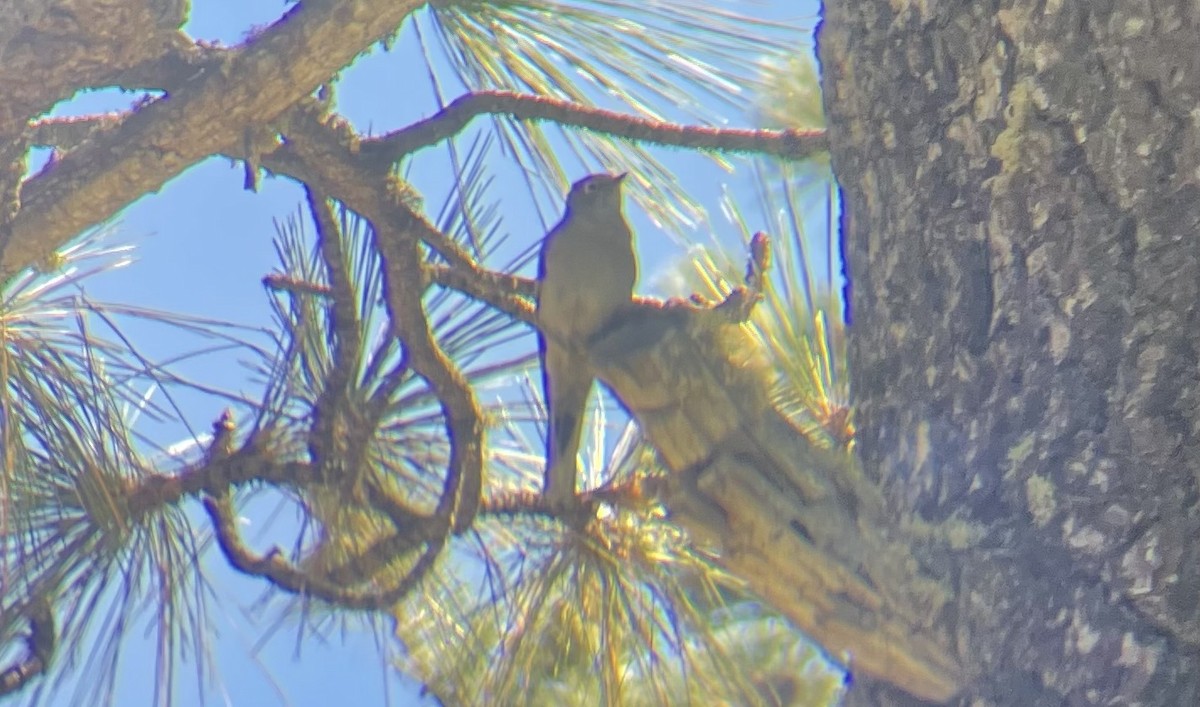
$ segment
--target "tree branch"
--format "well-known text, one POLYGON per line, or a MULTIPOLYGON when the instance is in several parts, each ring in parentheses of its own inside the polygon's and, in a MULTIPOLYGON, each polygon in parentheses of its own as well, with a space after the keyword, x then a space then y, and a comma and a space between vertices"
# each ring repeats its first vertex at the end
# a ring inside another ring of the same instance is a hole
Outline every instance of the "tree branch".
POLYGON ((204 493, 215 494, 228 487, 258 482, 296 487, 319 482, 317 469, 309 462, 276 460, 271 454, 259 451, 248 445, 227 457, 192 465, 175 474, 153 474, 131 481, 125 497, 125 503, 133 518, 139 518, 165 505, 177 503, 186 498, 204 493))
POLYGON ((638 117, 546 97, 499 91, 484 91, 461 96, 435 115, 412 125, 380 137, 362 140, 362 151, 375 165, 392 164, 408 154, 446 139, 463 130, 475 117, 485 114, 507 115, 519 120, 550 121, 636 141, 705 150, 760 153, 793 160, 801 160, 828 149, 824 131, 727 129, 680 125, 638 117))
POLYGON ((341 201, 371 222, 377 246, 384 262, 384 291, 392 332, 405 345, 408 365, 429 384, 440 403, 452 444, 449 466, 438 513, 452 518, 455 533, 465 532, 477 511, 482 494, 483 442, 482 416, 473 392, 462 373, 445 354, 431 332, 421 299, 426 286, 420 242, 428 243, 451 264, 474 270, 476 264, 459 246, 429 223, 407 202, 405 186, 388 174, 389 166, 376 169, 361 155, 356 138, 335 121, 321 120, 310 110, 298 110, 290 119, 285 144, 262 160, 266 168, 293 175, 341 201))
MULTIPOLYGON (((272 152, 261 156, 262 166, 278 174, 284 174, 306 184, 319 184, 324 192, 361 214, 368 213, 367 209, 386 204, 383 208, 399 208, 408 213, 416 214, 415 208, 405 203, 403 196, 397 200, 386 186, 390 183, 396 194, 406 190, 406 186, 389 175, 391 164, 375 164, 361 156, 361 139, 345 122, 326 112, 326 107, 311 99, 299 102, 286 117, 285 143, 272 152)), ((473 258, 461 245, 423 219, 418 218, 415 227, 421 240, 439 257, 449 264, 470 269, 477 267, 473 258)), ((246 159, 237 146, 231 146, 222 152, 232 159, 246 159)))
POLYGON ((109 113, 84 117, 50 118, 40 120, 32 124, 31 145, 39 147, 48 147, 68 152, 79 147, 100 131, 112 129, 120 125, 128 114, 118 113, 109 113))
POLYGON ((376 242, 384 261, 384 291, 393 333, 408 347, 412 369, 428 382, 439 400, 452 444, 445 488, 437 512, 451 518, 455 533, 463 533, 470 527, 482 499, 483 439, 482 417, 473 390, 457 366, 447 357, 434 337, 422 304, 423 278, 415 222, 422 220, 414 214, 400 210, 391 210, 375 215, 376 242))
POLYGON ((853 667, 926 699, 947 700, 957 692, 964 677, 949 639, 932 622, 945 605, 947 589, 922 571, 909 546, 882 530, 891 527, 882 497, 846 455, 813 442, 770 405, 770 369, 754 341, 735 322, 750 295, 713 308, 635 306, 590 346, 590 359, 598 374, 636 419, 671 474, 646 485, 661 498, 673 520, 685 527, 696 541, 714 546, 721 563, 835 656, 853 655, 853 667))
POLYGON ((206 67, 169 96, 153 102, 134 113, 113 130, 101 132, 49 171, 27 181, 22 189, 22 209, 13 222, 0 254, 0 280, 40 261, 89 226, 106 219, 142 195, 158 190, 170 179, 207 156, 225 151, 240 141, 247 126, 275 120, 292 105, 306 97, 371 44, 387 36, 421 3, 417 0, 359 0, 355 2, 308 2, 289 11, 281 20, 243 46, 215 53, 218 66, 206 67))
MULTIPOLYGON (((457 291, 531 325, 536 326, 536 315, 532 300, 536 291, 536 280, 529 278, 493 271, 479 267, 466 267, 435 264, 426 264, 423 270, 425 284, 434 284, 457 291)), ((327 297, 332 295, 331 288, 327 285, 298 280, 278 273, 272 273, 263 278, 264 284, 273 289, 300 295, 327 297)))
POLYGON ((369 591, 353 589, 304 571, 285 559, 280 548, 274 548, 264 555, 259 555, 250 550, 241 539, 229 495, 216 496, 206 495, 202 501, 213 524, 218 544, 230 564, 241 572, 266 579, 279 588, 292 593, 317 598, 345 608, 365 610, 385 610, 400 600, 420 582, 432 567, 444 544, 444 536, 432 539, 413 565, 395 585, 387 588, 369 591))
POLYGON ((493 271, 478 267, 427 265, 424 271, 429 282, 455 290, 508 314, 518 320, 536 326, 536 312, 531 301, 536 289, 536 280, 493 271))

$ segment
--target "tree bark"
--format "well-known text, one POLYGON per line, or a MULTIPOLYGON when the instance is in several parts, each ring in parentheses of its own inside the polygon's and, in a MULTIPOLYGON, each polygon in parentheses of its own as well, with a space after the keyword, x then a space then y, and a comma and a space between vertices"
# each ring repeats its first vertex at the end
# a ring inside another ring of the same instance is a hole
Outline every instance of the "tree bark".
MULTIPOLYGON (((973 541, 958 551, 941 542, 917 549, 924 566, 937 568, 953 590, 936 623, 951 635, 966 677, 957 700, 985 704, 1200 704, 1200 381, 1198 377, 1200 171, 1198 15, 1195 4, 1157 0, 1140 3, 1094 2, 910 3, 867 1, 827 4, 818 39, 834 171, 844 190, 844 247, 851 284, 850 350, 858 428, 857 444, 866 475, 881 486, 895 524, 919 518, 936 526, 965 520, 973 541)), ((853 701, 887 705, 908 699, 868 675, 860 682, 853 701)))
POLYGON ((846 453, 818 435, 804 432, 772 406, 768 393, 770 377, 760 344, 738 322, 753 300, 742 291, 716 308, 640 303, 618 317, 613 327, 593 341, 589 352, 599 377, 619 396, 654 446, 670 474, 644 482, 643 491, 662 502, 674 520, 729 571, 853 672, 926 700, 945 701, 959 693, 964 675, 954 654, 952 635, 934 623, 951 597, 944 579, 921 562, 913 549, 940 537, 953 544, 953 533, 921 523, 892 523, 877 484, 865 478, 846 453))

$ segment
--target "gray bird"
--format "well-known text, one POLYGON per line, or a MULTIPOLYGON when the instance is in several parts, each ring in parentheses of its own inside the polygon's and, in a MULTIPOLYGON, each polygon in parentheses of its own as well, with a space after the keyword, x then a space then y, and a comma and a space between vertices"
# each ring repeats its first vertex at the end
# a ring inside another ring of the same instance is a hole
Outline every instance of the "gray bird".
POLYGON ((622 211, 621 183, 625 175, 593 174, 575 183, 567 196, 564 217, 545 237, 540 253, 538 277, 540 282, 537 301, 539 351, 543 368, 544 395, 549 415, 544 491, 549 506, 563 509, 574 501, 577 455, 586 406, 594 378, 587 359, 587 342, 610 321, 614 313, 632 301, 632 292, 637 276, 637 263, 632 241, 632 233, 622 211))

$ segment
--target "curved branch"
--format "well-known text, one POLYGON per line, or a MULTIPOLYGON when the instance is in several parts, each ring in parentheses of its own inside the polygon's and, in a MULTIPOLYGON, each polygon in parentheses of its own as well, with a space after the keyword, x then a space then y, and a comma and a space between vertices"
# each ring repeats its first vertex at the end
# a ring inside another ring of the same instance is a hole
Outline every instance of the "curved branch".
POLYGON ((486 114, 507 115, 519 120, 550 121, 566 126, 573 126, 635 141, 705 150, 760 153, 793 160, 805 159, 828 149, 824 131, 728 129, 681 125, 643 118, 541 96, 499 91, 484 91, 461 96, 436 115, 381 137, 362 141, 362 152, 375 165, 394 163, 406 155, 446 139, 460 132, 477 116, 486 114))
POLYGON ((314 464, 321 468, 323 478, 331 482, 334 468, 341 470, 338 482, 348 489, 356 488, 361 481, 362 471, 366 464, 367 441, 375 431, 375 424, 363 424, 363 409, 361 391, 356 390, 357 371, 362 350, 362 325, 343 247, 341 230, 327 198, 306 184, 305 192, 316 227, 317 250, 323 263, 331 296, 321 300, 332 336, 332 360, 320 393, 312 408, 312 423, 308 436, 308 448, 314 464))
POLYGON ((531 301, 537 282, 532 279, 493 271, 478 267, 465 267, 432 265, 425 268, 425 275, 429 282, 457 291, 531 325, 536 325, 536 313, 531 301))
POLYGON ((473 391, 458 367, 447 357, 433 336, 422 302, 423 282, 415 223, 422 219, 408 210, 392 209, 380 214, 374 219, 376 244, 383 258, 385 298, 393 332, 407 346, 411 368, 429 383, 440 403, 452 444, 445 489, 437 512, 451 518, 455 533, 465 532, 472 523, 482 498, 483 428, 480 410, 473 391))
POLYGON ((438 514, 451 519, 454 531, 461 534, 470 526, 482 498, 483 434, 482 416, 473 391, 461 372, 445 354, 431 332, 421 299, 426 286, 420 243, 425 242, 452 265, 471 270, 479 268, 466 252, 422 217, 406 202, 402 184, 389 176, 387 166, 375 170, 362 155, 357 141, 335 123, 323 122, 315 112, 298 110, 291 120, 285 144, 262 160, 265 168, 289 174, 342 201, 372 224, 376 244, 384 264, 384 293, 392 332, 406 346, 406 364, 428 383, 440 403, 452 444, 450 462, 438 514))
POLYGON ((365 610, 383 610, 392 606, 416 586, 432 567, 444 544, 444 535, 430 540, 418 559, 401 580, 391 587, 373 591, 352 589, 300 569, 283 557, 282 551, 275 547, 264 555, 255 554, 243 543, 237 529, 237 522, 228 493, 218 497, 206 495, 203 503, 213 523, 218 544, 229 563, 243 573, 267 579, 278 588, 304 596, 314 597, 345 608, 365 610))

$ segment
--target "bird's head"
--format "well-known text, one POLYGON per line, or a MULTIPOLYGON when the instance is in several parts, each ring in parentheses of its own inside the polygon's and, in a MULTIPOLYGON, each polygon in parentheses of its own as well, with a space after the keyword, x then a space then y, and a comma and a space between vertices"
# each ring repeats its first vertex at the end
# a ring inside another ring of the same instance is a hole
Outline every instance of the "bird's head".
POLYGON ((600 173, 587 176, 574 183, 567 197, 567 210, 574 212, 610 209, 619 211, 621 207, 621 184, 626 174, 615 174, 600 173))

